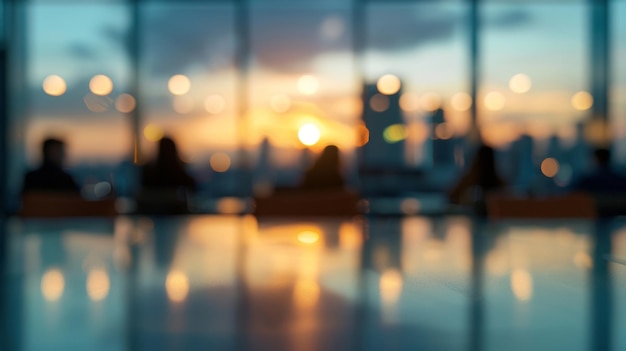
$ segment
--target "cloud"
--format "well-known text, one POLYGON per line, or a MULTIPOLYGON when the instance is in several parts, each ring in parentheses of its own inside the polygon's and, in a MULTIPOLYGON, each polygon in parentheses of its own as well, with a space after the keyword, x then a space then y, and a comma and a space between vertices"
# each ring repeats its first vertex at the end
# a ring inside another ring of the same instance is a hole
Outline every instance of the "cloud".
MULTIPOLYGON (((198 67, 204 70, 217 69, 235 64, 237 36, 234 10, 225 7, 221 8, 192 6, 188 7, 155 7, 146 9, 142 26, 141 55, 148 72, 157 75, 170 75, 198 67)), ((328 52, 352 50, 353 46, 350 24, 352 13, 349 9, 337 10, 327 7, 318 7, 304 10, 293 6, 281 8, 254 7, 252 11, 250 26, 250 56, 251 62, 269 69, 291 72, 306 71, 315 57, 328 52), (330 17, 344 24, 332 38, 324 37, 324 24, 330 17)), ((412 7, 378 7, 368 13, 367 22, 366 41, 368 50, 401 51, 432 42, 447 40, 464 31, 467 20, 466 13, 456 8, 442 7, 430 7, 428 12, 416 10, 412 7)), ((511 28, 529 23, 532 19, 528 12, 518 9, 494 13, 483 21, 486 27, 511 28)), ((105 27, 102 32, 104 38, 127 50, 129 41, 127 33, 105 27)))

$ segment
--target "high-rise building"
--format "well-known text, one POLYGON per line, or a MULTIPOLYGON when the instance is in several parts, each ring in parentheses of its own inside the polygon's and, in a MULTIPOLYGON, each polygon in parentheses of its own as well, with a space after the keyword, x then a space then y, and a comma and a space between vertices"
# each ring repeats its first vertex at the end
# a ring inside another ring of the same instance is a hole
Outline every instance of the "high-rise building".
POLYGON ((369 131, 369 142, 361 148, 361 156, 360 161, 362 169, 385 169, 389 170, 406 168, 405 157, 405 139, 406 135, 405 126, 399 103, 401 91, 391 95, 384 95, 379 92, 375 84, 367 84, 363 90, 363 112, 362 119, 369 131))

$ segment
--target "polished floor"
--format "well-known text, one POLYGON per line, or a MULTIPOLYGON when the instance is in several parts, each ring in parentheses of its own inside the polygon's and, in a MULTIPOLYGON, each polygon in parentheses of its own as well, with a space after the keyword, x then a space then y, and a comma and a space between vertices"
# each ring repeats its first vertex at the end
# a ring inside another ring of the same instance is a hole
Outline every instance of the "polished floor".
POLYGON ((195 216, 161 219, 122 217, 113 220, 5 221, 1 283, 2 298, 0 350, 237 350, 299 351, 364 350, 466 350, 470 351, 531 350, 626 350, 626 219, 597 223, 581 221, 498 222, 474 221, 467 217, 352 218, 341 220, 258 220, 250 216, 195 216))

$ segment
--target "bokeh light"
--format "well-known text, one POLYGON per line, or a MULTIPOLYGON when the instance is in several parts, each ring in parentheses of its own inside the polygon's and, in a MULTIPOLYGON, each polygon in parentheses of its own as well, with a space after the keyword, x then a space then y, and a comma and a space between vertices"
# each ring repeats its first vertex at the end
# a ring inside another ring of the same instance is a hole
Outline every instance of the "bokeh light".
POLYGON ((136 102, 135 98, 131 95, 126 93, 118 96, 115 103, 116 109, 120 112, 124 113, 128 113, 132 112, 135 108, 136 106, 136 102))
POLYGON ((396 76, 391 74, 386 74, 379 78, 376 85, 378 90, 381 94, 388 95, 392 95, 397 93, 401 88, 401 83, 400 79, 396 76))
POLYGON ((213 171, 220 173, 226 172, 230 169, 231 165, 231 159, 229 155, 223 152, 219 152, 212 155, 210 159, 210 165, 213 171))
POLYGON ((369 141, 369 135, 370 133, 368 129, 365 124, 361 122, 361 123, 357 125, 356 130, 357 138, 356 142, 356 146, 359 147, 366 145, 369 141))
POLYGON ((320 238, 320 234, 316 232, 312 231, 302 231, 304 232, 300 232, 297 236, 298 241, 304 244, 313 244, 318 242, 320 238))
POLYGON ((218 200, 216 208, 218 213, 223 214, 239 214, 244 212, 246 208, 246 204, 244 200, 234 197, 225 197, 227 198, 222 198, 218 200))
POLYGON ((420 99, 420 104, 425 111, 429 111, 431 112, 435 111, 441 107, 441 100, 440 96, 434 93, 430 92, 423 95, 420 99))
POLYGON ((45 93, 51 96, 60 96, 65 93, 67 89, 67 85, 64 79, 57 75, 51 75, 46 77, 43 82, 42 87, 45 93))
POLYGON ((380 280, 380 289, 381 299, 384 304, 393 304, 397 303, 401 294, 403 285, 403 279, 401 273, 397 270, 393 269, 389 269, 382 273, 380 280))
POLYGON ((459 93, 454 94, 451 99, 451 104, 452 108, 458 111, 462 112, 467 111, 471 108, 472 104, 472 99, 470 95, 466 93, 462 92, 457 92, 459 93))
POLYGON ((452 138, 453 134, 453 130, 450 125, 449 123, 445 122, 437 125, 436 126, 434 131, 434 135, 437 139, 446 140, 452 138))
POLYGON ((187 276, 184 272, 175 270, 168 273, 165 286, 168 297, 171 301, 178 303, 183 302, 187 298, 189 291, 189 280, 187 276))
POLYGON ((181 114, 187 114, 191 113, 194 109, 195 105, 193 98, 192 98, 188 96, 176 96, 173 98, 172 105, 173 109, 176 113, 181 114))
POLYGON ((419 96, 415 93, 403 93, 400 98, 399 105, 400 103, 400 108, 404 111, 409 112, 413 112, 419 110, 420 106, 420 101, 419 96))
POLYGON ((113 82, 108 76, 100 74, 93 77, 92 78, 89 83, 89 87, 91 92, 96 95, 103 96, 109 95, 113 90, 113 82))
POLYGON ((532 84, 530 77, 525 74, 520 73, 515 75, 510 79, 509 83, 509 87, 511 91, 518 94, 522 94, 531 90, 532 84))
POLYGON ((484 102, 487 109, 493 111, 497 111, 501 110, 504 106, 506 101, 505 97, 502 93, 495 91, 488 93, 485 97, 484 102))
POLYGON ((298 133, 298 137, 301 143, 307 146, 311 146, 316 144, 320 140, 321 134, 319 128, 315 125, 311 123, 307 123, 300 127, 298 133))
POLYGON ((303 75, 298 79, 297 86, 299 92, 304 95, 313 95, 318 92, 319 86, 319 81, 315 76, 311 75, 303 75))
POLYGON ((382 112, 386 111, 389 107, 390 103, 388 97, 380 94, 376 94, 370 98, 369 104, 371 109, 376 112, 382 112))
POLYGON ((63 273, 58 269, 51 269, 46 271, 42 277, 41 284, 41 291, 43 296, 45 300, 52 302, 57 301, 62 297, 64 291, 65 283, 63 273))
POLYGON ((573 95, 571 102, 572 106, 577 110, 582 111, 589 110, 593 105, 594 100, 591 94, 585 91, 580 91, 573 95))
POLYGON ((168 82, 168 88, 171 94, 176 95, 185 95, 190 91, 191 87, 191 83, 190 79, 186 76, 181 74, 178 74, 171 77, 168 82))
POLYGON ((547 177, 552 178, 556 176, 558 174, 560 165, 556 159, 550 157, 545 159, 544 159, 541 164, 541 172, 547 177))
POLYGON ((285 94, 277 94, 273 96, 272 97, 270 101, 270 106, 272 110, 278 113, 284 113, 288 111, 290 109, 291 105, 291 100, 289 96, 285 94))
POLYGON ((203 104, 206 111, 211 114, 218 114, 223 112, 226 106, 226 101, 223 96, 217 94, 213 94, 205 97, 203 104))
POLYGON ((295 306, 300 309, 309 309, 315 306, 319 300, 320 290, 319 284, 313 280, 299 280, 295 285, 293 295, 295 306))
POLYGON ((418 214, 421 208, 421 204, 419 200, 414 198, 407 198, 402 201, 400 205, 401 212, 406 215, 413 215, 418 214))
POLYGON ((99 269, 94 269, 89 272, 87 279, 86 287, 89 298, 93 301, 99 301, 104 300, 108 296, 110 288, 110 280, 108 274, 105 270, 99 269))
POLYGON ((383 132, 383 136, 384 140, 388 143, 396 143, 406 139, 407 137, 407 130, 404 124, 394 124, 387 127, 383 132))
POLYGON ((143 131, 144 137, 148 140, 154 142, 156 142, 163 138, 164 134, 164 132, 162 128, 155 124, 148 124, 144 127, 143 131))

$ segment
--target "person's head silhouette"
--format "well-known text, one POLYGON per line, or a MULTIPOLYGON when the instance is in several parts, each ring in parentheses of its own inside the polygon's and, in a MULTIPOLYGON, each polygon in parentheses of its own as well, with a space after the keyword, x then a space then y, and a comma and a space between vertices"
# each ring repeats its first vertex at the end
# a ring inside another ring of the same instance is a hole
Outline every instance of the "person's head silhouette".
POLYGON ((159 141, 157 159, 157 163, 161 165, 178 165, 182 163, 178 153, 177 147, 174 141, 169 137, 164 137, 159 141))
POLYGON ((595 150, 594 151, 594 159, 597 167, 602 169, 606 169, 610 167, 611 155, 611 153, 609 149, 603 148, 599 148, 595 150))
POLYGON ((64 163, 65 159, 65 144, 61 139, 48 138, 43 142, 42 147, 42 156, 44 165, 49 165, 58 167, 62 167, 64 163))

